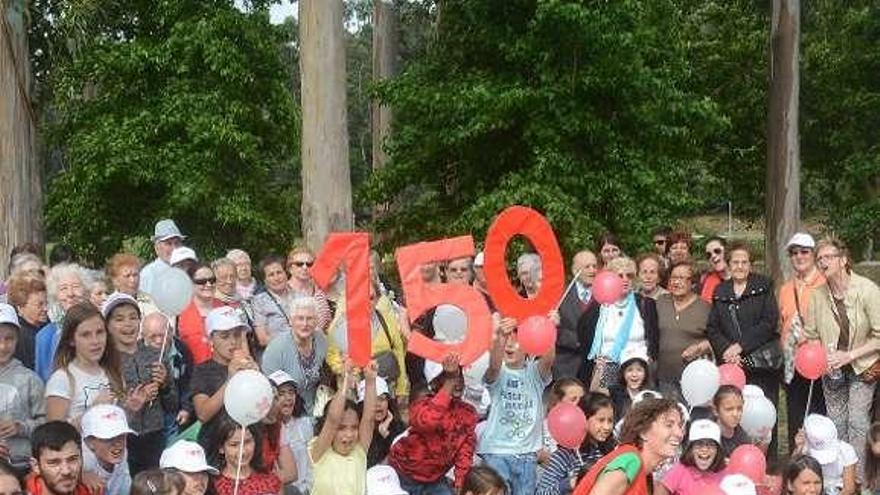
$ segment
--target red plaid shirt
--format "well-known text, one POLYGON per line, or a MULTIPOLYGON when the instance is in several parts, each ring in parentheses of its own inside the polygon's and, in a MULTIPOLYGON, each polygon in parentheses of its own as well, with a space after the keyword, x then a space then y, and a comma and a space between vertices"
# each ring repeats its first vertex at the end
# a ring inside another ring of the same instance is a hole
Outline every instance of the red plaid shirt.
POLYGON ((476 443, 475 427, 479 416, 471 405, 452 397, 445 389, 441 389, 437 394, 419 399, 410 405, 410 426, 407 436, 398 441, 392 448, 388 460, 389 464, 400 473, 416 482, 429 483, 439 481, 454 464, 455 486, 460 488, 463 484, 464 478, 471 466, 476 443))

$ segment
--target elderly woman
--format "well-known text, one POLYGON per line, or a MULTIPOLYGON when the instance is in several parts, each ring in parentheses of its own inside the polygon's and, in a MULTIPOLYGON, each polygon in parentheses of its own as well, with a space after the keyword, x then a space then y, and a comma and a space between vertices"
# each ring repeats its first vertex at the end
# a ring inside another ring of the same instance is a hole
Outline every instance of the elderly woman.
POLYGON ((656 300, 660 296, 668 292, 661 286, 661 269, 662 265, 660 257, 653 253, 648 253, 639 257, 638 262, 638 277, 640 284, 639 292, 642 296, 656 300))
POLYGON ((189 274, 193 285, 193 295, 190 302, 180 315, 178 321, 178 328, 180 340, 184 343, 193 356, 193 363, 197 365, 210 360, 213 354, 205 325, 205 319, 212 309, 224 305, 214 297, 216 284, 216 280, 213 270, 207 265, 197 264, 189 274))
POLYGON ((657 360, 658 344, 657 312, 655 302, 638 294, 633 293, 633 283, 636 277, 636 264, 631 258, 625 256, 612 259, 605 268, 615 273, 624 281, 624 290, 618 300, 613 303, 591 306, 578 320, 578 334, 583 337, 583 342, 590 342, 587 365, 582 368, 580 377, 584 383, 595 384, 592 388, 607 389, 616 381, 622 355, 636 352, 647 355, 653 360, 657 360))
POLYGON ((263 290, 262 286, 253 275, 252 268, 252 262, 248 253, 240 249, 233 249, 227 252, 226 257, 234 262, 236 273, 236 290, 241 300, 248 300, 255 294, 263 290))
POLYGON ((60 326, 67 310, 76 304, 86 300, 86 294, 82 268, 75 264, 62 264, 52 267, 47 282, 50 316, 55 315, 50 323, 46 324, 37 334, 35 342, 35 371, 45 382, 52 372, 55 353, 60 337, 60 326))
POLYGON ((104 272, 100 270, 85 269, 83 275, 83 279, 88 300, 97 308, 101 308, 106 300, 109 293, 108 282, 104 272))
POLYGON ((711 347, 706 336, 706 327, 711 307, 694 293, 692 283, 695 276, 695 268, 692 262, 687 261, 672 265, 669 278, 669 292, 658 297, 656 304, 657 308, 659 332, 659 352, 656 372, 660 391, 667 397, 681 398, 680 387, 680 376, 687 363, 702 356, 711 355, 711 347))
MULTIPOLYGON (((844 243, 835 239, 826 239, 817 244, 816 257, 819 270, 824 274, 827 283, 814 289, 810 299, 805 329, 807 339, 819 340, 828 350, 828 372, 822 379, 828 415, 834 422, 841 440, 855 446, 866 444, 866 434, 870 424, 870 411, 880 365, 880 290, 872 281, 853 272, 850 254, 844 243)), ((865 460, 863 452, 859 449, 859 464, 857 472, 862 474, 865 460)))
POLYGON ((667 254, 670 264, 674 264, 688 260, 691 256, 690 252, 693 241, 689 233, 682 231, 675 231, 667 238, 667 254))
POLYGON ((540 256, 534 253, 526 253, 519 256, 517 263, 517 273, 521 288, 520 295, 529 299, 536 297, 541 288, 542 268, 540 256))
POLYGON ((269 342, 277 336, 289 333, 290 329, 289 314, 294 296, 288 285, 288 275, 284 268, 285 259, 276 255, 269 255, 260 262, 260 270, 263 274, 265 287, 266 290, 253 296, 252 303, 254 315, 254 324, 255 332, 259 345, 267 346, 269 342))
POLYGON ((287 269, 290 277, 288 283, 294 297, 313 297, 317 304, 318 316, 317 325, 318 330, 325 331, 333 317, 333 313, 330 308, 326 294, 316 286, 315 282, 310 273, 310 269, 314 264, 314 254, 305 246, 294 247, 288 254, 287 261, 287 269))
POLYGON ((262 370, 264 374, 269 375, 278 370, 283 370, 294 379, 298 391, 304 403, 306 411, 311 414, 314 410, 316 395, 320 379, 320 369, 327 356, 328 344, 324 334, 316 331, 318 304, 314 298, 302 297, 292 301, 290 314, 291 330, 277 336, 267 346, 262 359, 262 370))
POLYGON ((460 283, 466 285, 470 284, 473 277, 472 261, 472 257, 464 257, 452 260, 447 263, 445 270, 446 279, 447 283, 460 283))
POLYGON ((147 315, 158 311, 150 296, 139 290, 140 278, 141 260, 135 255, 128 253, 117 253, 109 259, 105 268, 106 273, 109 278, 112 291, 128 294, 137 300, 141 314, 147 315))
POLYGON ((678 454, 684 433, 684 419, 677 403, 671 400, 650 398, 640 401, 625 418, 619 439, 619 446, 596 463, 579 482, 573 491, 573 495, 647 495, 652 492, 650 484, 650 474, 658 467, 678 454))
POLYGON ((215 298, 224 304, 234 307, 238 306, 240 302, 236 288, 237 276, 235 263, 231 260, 227 258, 220 258, 215 260, 210 264, 216 280, 215 291, 215 298))
POLYGON ((22 273, 12 277, 9 282, 8 289, 8 301, 16 310, 20 325, 20 329, 15 352, 15 358, 19 359, 24 366, 32 370, 35 368, 35 340, 38 330, 45 325, 48 319, 48 306, 46 285, 42 277, 27 273, 22 273))
POLYGON ((705 246, 705 258, 709 264, 709 270, 702 277, 700 285, 700 297, 706 302, 711 304, 713 295, 716 288, 724 281, 730 279, 730 271, 728 267, 726 253, 727 246, 725 240, 719 237, 712 237, 707 242, 705 246))

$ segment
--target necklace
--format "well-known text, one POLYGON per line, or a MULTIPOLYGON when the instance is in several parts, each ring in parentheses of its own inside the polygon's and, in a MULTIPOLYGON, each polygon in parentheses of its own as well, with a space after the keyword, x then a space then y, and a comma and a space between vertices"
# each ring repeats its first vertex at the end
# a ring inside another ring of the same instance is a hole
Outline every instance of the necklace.
POLYGON ((679 321, 682 312, 689 307, 691 303, 695 300, 696 296, 694 293, 690 298, 685 301, 680 302, 674 299, 673 298, 674 317, 676 321, 679 321))

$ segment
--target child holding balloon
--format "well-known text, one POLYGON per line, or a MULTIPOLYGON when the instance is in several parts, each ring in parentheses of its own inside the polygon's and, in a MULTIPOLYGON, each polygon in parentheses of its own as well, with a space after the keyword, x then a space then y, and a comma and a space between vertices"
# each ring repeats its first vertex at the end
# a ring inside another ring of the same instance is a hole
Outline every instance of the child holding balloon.
POLYGON ((278 476, 265 466, 261 455, 254 454, 262 452, 262 439, 258 425, 254 424, 245 428, 242 436, 242 427, 224 412, 218 416, 211 449, 220 461, 220 474, 213 479, 214 494, 219 495, 259 495, 280 493, 282 485, 278 476), (238 483, 238 490, 234 489, 238 483))
POLYGON ((704 419, 693 421, 690 427, 687 445, 680 461, 673 466, 665 475, 660 483, 655 484, 655 495, 665 495, 669 494, 684 495, 700 495, 704 492, 707 485, 718 485, 723 477, 722 471, 725 465, 724 459, 721 451, 721 429, 715 422, 704 419))

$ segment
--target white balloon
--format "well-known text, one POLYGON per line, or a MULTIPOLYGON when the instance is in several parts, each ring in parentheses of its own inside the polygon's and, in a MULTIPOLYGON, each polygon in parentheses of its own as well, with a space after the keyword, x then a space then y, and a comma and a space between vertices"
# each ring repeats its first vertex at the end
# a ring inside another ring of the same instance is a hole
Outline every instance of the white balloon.
POLYGON ((777 415, 776 410, 770 399, 762 395, 761 397, 746 397, 744 403, 743 412, 740 425, 747 434, 754 440, 762 440, 768 437, 776 423, 777 415))
POLYGON ((151 295, 153 301, 161 312, 167 316, 173 317, 180 315, 190 302, 192 297, 193 291, 192 282, 189 276, 182 270, 178 268, 172 267, 160 272, 157 283, 151 295))
POLYGON ((681 382, 682 394, 691 407, 703 405, 711 401, 720 386, 720 373, 717 366, 709 360, 703 359, 699 359, 689 363, 682 373, 681 382))
POLYGON ((273 403, 274 393, 268 378, 256 370, 241 370, 231 377, 227 383, 224 394, 224 405, 229 416, 238 423, 245 427, 260 421, 267 415, 273 403))
POLYGON ((765 395, 762 389, 756 385, 750 384, 746 384, 743 390, 742 394, 744 398, 754 397, 755 398, 764 397, 765 395))
POLYGON ((443 304, 436 307, 433 319, 433 326, 435 333, 435 340, 447 343, 459 343, 464 340, 468 322, 466 314, 456 306, 443 304))

